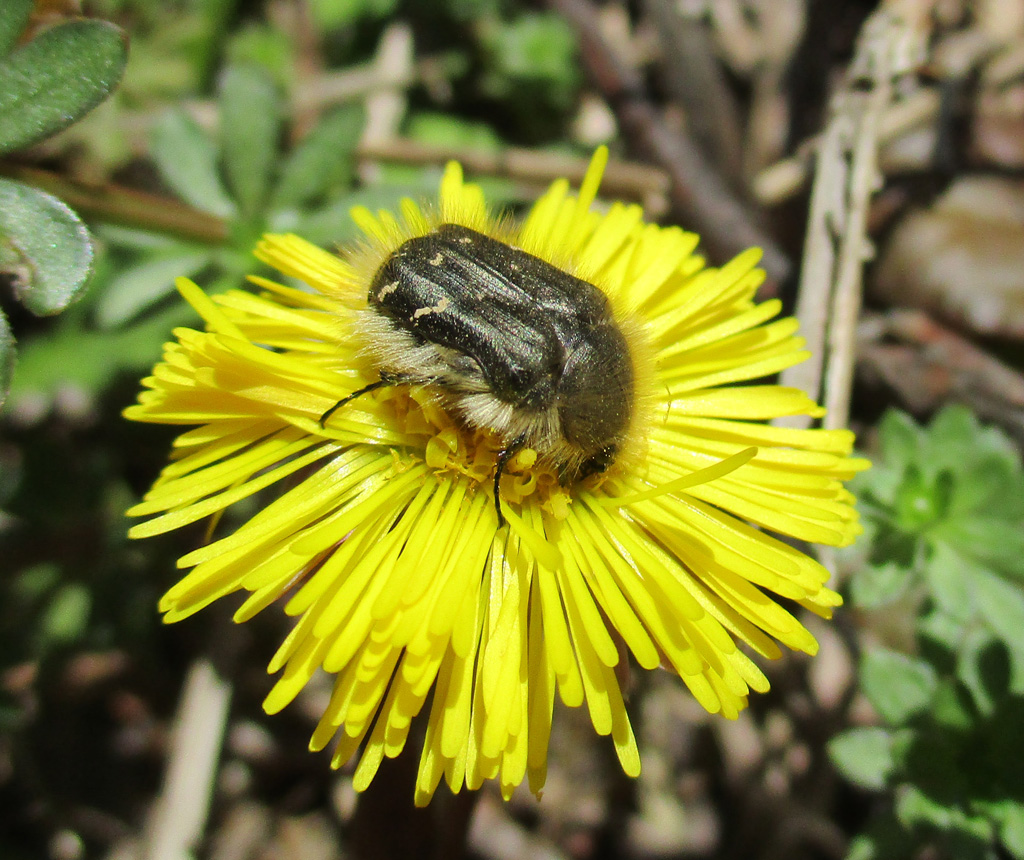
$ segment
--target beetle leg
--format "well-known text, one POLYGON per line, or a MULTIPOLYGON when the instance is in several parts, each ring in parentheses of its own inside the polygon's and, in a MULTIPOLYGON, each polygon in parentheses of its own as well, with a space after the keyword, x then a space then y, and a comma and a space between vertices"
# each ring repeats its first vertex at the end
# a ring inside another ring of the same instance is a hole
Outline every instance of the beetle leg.
POLYGON ((521 434, 504 447, 500 452, 497 459, 493 490, 494 496, 495 509, 497 514, 499 530, 505 526, 506 521, 500 507, 500 479, 509 460, 524 447, 526 439, 525 434, 521 434))

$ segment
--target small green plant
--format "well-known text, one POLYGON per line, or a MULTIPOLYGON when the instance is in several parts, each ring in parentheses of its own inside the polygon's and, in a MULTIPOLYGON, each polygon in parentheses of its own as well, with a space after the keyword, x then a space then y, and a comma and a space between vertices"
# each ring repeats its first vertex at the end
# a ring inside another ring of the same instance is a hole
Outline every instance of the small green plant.
MULTIPOLYGON (((120 81, 127 58, 126 38, 120 29, 103 21, 71 20, 47 28, 25 43, 18 44, 28 25, 33 7, 32 0, 5 0, 0 6, 0 158, 38 142, 64 129, 102 101, 120 81)), ((91 272, 93 253, 89 235, 80 218, 68 206, 50 194, 16 181, 0 177, 0 278, 12 286, 15 298, 36 316, 56 314, 80 296, 91 272)), ((0 311, 0 404, 7 393, 14 364, 14 339, 7 318, 0 311)))
POLYGON ((902 413, 890 412, 880 425, 880 452, 873 469, 859 478, 859 492, 868 531, 866 568, 852 577, 850 591, 854 608, 873 610, 899 600, 910 606, 916 652, 908 655, 880 647, 867 652, 860 667, 860 687, 880 716, 881 726, 848 729, 831 741, 832 759, 847 778, 864 788, 889 791, 893 806, 854 843, 850 857, 895 860, 917 856, 924 846, 951 860, 1024 856, 1024 588, 1024 471, 1013 443, 997 429, 982 427, 967 409, 949 406, 923 429, 902 413))

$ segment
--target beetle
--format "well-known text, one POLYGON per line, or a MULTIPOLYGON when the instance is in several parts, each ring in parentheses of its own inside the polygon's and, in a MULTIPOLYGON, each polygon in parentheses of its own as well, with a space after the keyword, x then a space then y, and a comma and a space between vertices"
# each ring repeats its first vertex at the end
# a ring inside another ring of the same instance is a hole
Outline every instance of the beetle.
POLYGON ((529 446, 556 469, 563 486, 608 468, 614 461, 627 434, 634 407, 635 372, 629 346, 606 296, 599 288, 523 250, 459 224, 445 223, 423 236, 408 239, 383 261, 371 282, 359 322, 360 334, 379 369, 380 379, 348 395, 321 416, 321 426, 338 409, 365 393, 391 385, 419 385, 437 392, 456 418, 469 428, 491 430, 503 441, 495 467, 494 498, 500 527, 504 524, 499 495, 500 478, 512 455, 529 446))

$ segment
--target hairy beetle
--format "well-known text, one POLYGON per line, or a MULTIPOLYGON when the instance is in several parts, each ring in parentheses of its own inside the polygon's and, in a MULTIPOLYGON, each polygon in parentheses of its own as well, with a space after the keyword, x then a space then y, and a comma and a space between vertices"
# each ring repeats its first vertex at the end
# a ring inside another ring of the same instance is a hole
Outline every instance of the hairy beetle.
POLYGON ((629 347, 605 294, 596 287, 527 252, 458 224, 442 224, 426 235, 406 240, 383 262, 370 284, 360 332, 380 369, 380 380, 360 389, 323 414, 321 423, 347 402, 376 388, 401 384, 422 385, 437 390, 452 413, 468 427, 490 429, 503 440, 494 477, 495 504, 502 524, 498 485, 507 460, 523 447, 533 448, 556 469, 563 484, 603 470, 614 461, 630 423, 634 398, 634 369, 629 347))

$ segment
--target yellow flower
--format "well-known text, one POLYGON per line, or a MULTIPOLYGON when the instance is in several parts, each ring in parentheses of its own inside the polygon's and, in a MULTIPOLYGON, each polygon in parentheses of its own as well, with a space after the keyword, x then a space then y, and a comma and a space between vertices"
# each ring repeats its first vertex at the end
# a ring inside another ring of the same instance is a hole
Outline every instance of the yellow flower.
POLYGON ((180 329, 127 418, 195 426, 177 438, 170 464, 131 515, 153 517, 130 530, 133 537, 156 535, 208 517, 275 484, 278 495, 243 525, 179 559, 188 572, 160 601, 167 622, 176 621, 237 590, 250 593, 234 617, 243 622, 286 595, 285 612, 298 619, 268 668, 281 674, 264 703, 271 714, 287 705, 320 667, 335 676, 333 695, 310 743, 316 751, 335 739, 333 766, 342 766, 360 751, 355 787, 366 788, 383 758, 401 753, 416 715, 430 702, 415 801, 426 804, 443 776, 454 792, 496 778, 506 798, 526 776, 535 793, 542 789, 555 694, 570 708, 586 704, 597 733, 610 735, 625 773, 637 775, 641 763, 615 670, 628 654, 643 668, 677 672, 704 708, 732 719, 768 681, 747 653, 776 659, 779 645, 813 654, 817 643, 791 612, 795 603, 827 618, 840 602, 822 565, 766 532, 843 546, 860 532, 851 497, 841 483, 868 464, 851 456, 851 432, 786 429, 761 423, 783 415, 824 413, 802 391, 752 382, 805 359, 794 319, 777 319, 779 301, 755 302, 758 252, 750 249, 719 269, 704 267, 693 233, 644 223, 640 206, 615 203, 604 213, 591 208, 608 154, 599 149, 576 197, 565 180, 555 182, 520 223, 496 218, 456 163, 447 166, 436 208, 403 201, 401 216, 353 210, 366 241, 336 257, 294 236, 269 235, 258 245, 257 256, 308 289, 253 277, 262 294, 233 291, 212 300, 184 278, 178 288, 206 322, 206 332, 180 329), (635 376, 627 437, 607 471, 570 482, 542 452, 525 448, 508 459, 499 490, 508 528, 500 527, 492 490, 498 453, 509 440, 465 424, 431 385, 389 384, 331 408, 380 377, 381 365, 364 331, 368 291, 381 266, 404 242, 433 233, 442 224, 463 225, 509 244, 595 286, 605 294, 627 339, 635 376))

